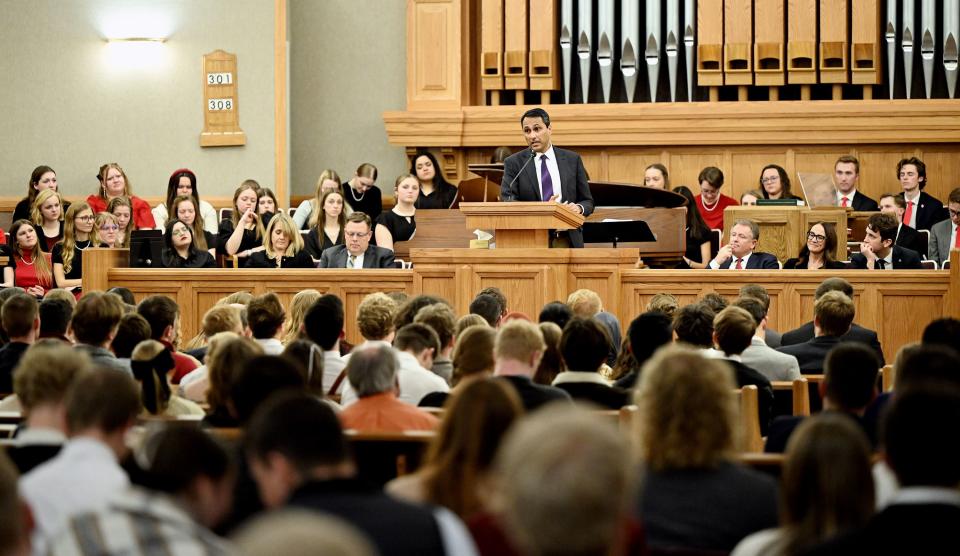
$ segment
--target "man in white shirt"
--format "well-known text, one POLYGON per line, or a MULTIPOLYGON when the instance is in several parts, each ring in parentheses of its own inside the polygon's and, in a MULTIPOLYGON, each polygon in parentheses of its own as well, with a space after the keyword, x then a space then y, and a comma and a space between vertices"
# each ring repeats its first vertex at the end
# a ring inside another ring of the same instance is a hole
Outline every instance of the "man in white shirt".
POLYGON ((103 508, 112 496, 125 490, 130 484, 127 475, 117 462, 126 454, 125 436, 141 411, 140 390, 134 379, 120 371, 102 368, 79 377, 73 384, 67 396, 67 422, 71 437, 58 455, 27 474, 20 481, 21 492, 31 508, 37 524, 34 534, 34 553, 43 553, 42 546, 75 515, 103 508))
MULTIPOLYGON (((440 351, 439 339, 435 331, 425 324, 413 323, 403 327, 398 331, 394 340, 394 346, 398 364, 397 379, 399 386, 398 400, 416 406, 425 395, 435 392, 449 392, 449 386, 446 381, 431 371, 434 356, 440 351)), ((345 407, 357 401, 357 394, 349 383, 344 386, 341 403, 345 407)))
POLYGON ((758 324, 750 344, 740 355, 742 363, 764 375, 769 381, 787 381, 801 378, 798 361, 794 356, 778 352, 766 344, 765 340, 767 321, 767 312, 760 300, 749 297, 740 297, 734 301, 732 305, 746 310, 758 324))
POLYGON ((283 351, 283 346, 280 340, 286 315, 278 296, 272 291, 252 299, 247 308, 247 320, 253 339, 263 348, 265 355, 280 355, 283 351))
POLYGON ((837 206, 852 209, 858 211, 875 211, 879 210, 877 202, 858 191, 859 167, 859 160, 855 157, 847 155, 839 157, 835 164, 835 182, 837 189, 837 206))
POLYGON ((325 294, 316 301, 305 314, 302 331, 307 337, 323 351, 324 358, 322 383, 324 392, 328 395, 340 395, 343 386, 347 381, 345 375, 341 377, 345 368, 346 363, 340 354, 340 341, 344 336, 343 326, 345 317, 343 303, 335 294, 325 294))

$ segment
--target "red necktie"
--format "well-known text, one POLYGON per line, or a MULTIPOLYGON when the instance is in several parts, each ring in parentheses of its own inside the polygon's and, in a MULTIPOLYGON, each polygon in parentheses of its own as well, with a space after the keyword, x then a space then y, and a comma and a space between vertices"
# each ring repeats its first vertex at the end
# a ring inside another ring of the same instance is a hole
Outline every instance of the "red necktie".
POLYGON ((848 207, 848 197, 844 196, 845 197, 842 197, 841 207, 848 207))
POLYGON ((736 262, 735 269, 740 270, 742 270, 742 258, 737 258, 736 262))
POLYGON ((960 228, 958 228, 956 232, 956 234, 954 246, 955 249, 960 249, 960 228))
MULTIPOLYGON (((910 226, 911 219, 913 214, 913 207, 914 203, 912 201, 908 201, 906 210, 904 216, 903 224, 910 226)), ((915 227, 917 226, 912 226, 915 227)))

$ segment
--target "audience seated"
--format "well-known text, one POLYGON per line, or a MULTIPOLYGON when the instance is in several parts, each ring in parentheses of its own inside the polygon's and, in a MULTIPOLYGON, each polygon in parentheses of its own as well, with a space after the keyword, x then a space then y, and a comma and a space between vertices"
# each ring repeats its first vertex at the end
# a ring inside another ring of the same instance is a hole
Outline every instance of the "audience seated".
POLYGON ((920 255, 915 251, 894 245, 898 225, 894 217, 881 213, 870 216, 867 226, 865 239, 861 244, 860 252, 852 255, 850 259, 852 268, 873 270, 896 269, 910 269, 917 270, 921 269, 920 255))
POLYGON ((263 354, 262 348, 254 341, 231 332, 220 332, 210 339, 210 348, 207 358, 207 378, 192 382, 185 390, 185 397, 197 401, 205 401, 210 406, 203 423, 213 427, 236 427, 238 423, 234 407, 230 407, 231 391, 245 362, 263 354))
POLYGON ((453 369, 451 380, 452 387, 449 392, 433 392, 423 397, 418 404, 421 407, 444 407, 449 398, 476 380, 492 377, 495 364, 493 353, 496 331, 491 327, 484 325, 479 325, 468 328, 461 333, 454 348, 452 361, 453 369))
POLYGON ((655 163, 645 167, 644 178, 644 186, 651 187, 659 189, 669 190, 670 186, 668 170, 662 163, 655 163))
POLYGON ((411 162, 410 174, 416 176, 419 185, 420 193, 416 200, 415 205, 416 209, 444 209, 453 208, 457 201, 458 189, 446 180, 434 154, 427 150, 420 150, 413 158, 411 162))
POLYGON ((707 267, 711 257, 711 232, 710 228, 702 216, 700 211, 695 209, 697 205, 691 190, 685 186, 680 186, 673 189, 673 192, 683 195, 686 199, 686 250, 681 262, 676 268, 688 268, 703 269, 707 267))
POLYGON ((733 463, 733 453, 737 426, 733 376, 725 364, 686 347, 672 346, 661 350, 644 365, 636 393, 636 402, 639 408, 638 433, 644 478, 638 503, 638 514, 646 530, 647 541, 651 548, 728 551, 747 535, 777 525, 777 486, 771 477, 733 463))
POLYGON ((66 441, 67 429, 67 416, 66 397, 70 387, 76 379, 91 372, 93 368, 90 358, 56 342, 44 341, 31 348, 21 361, 14 380, 14 391, 19 402, 24 419, 13 440, 13 446, 7 446, 6 451, 20 472, 25 473, 56 455, 66 441))
MULTIPOLYGON (((51 189, 58 192, 58 182, 56 173, 51 167, 44 165, 39 165, 32 171, 27 190, 27 195, 17 203, 14 209, 11 221, 14 222, 21 219, 30 220, 32 208, 37 195, 44 190, 51 189)), ((69 202, 62 207, 63 212, 68 209, 69 202)))
POLYGON ((0 348, 0 393, 9 393, 13 391, 13 385, 14 371, 27 349, 37 340, 40 324, 38 313, 38 303, 33 296, 22 293, 18 293, 6 300, 0 310, 0 319, 9 341, 0 348))
MULTIPOLYGON (((72 294, 68 293, 70 301, 48 296, 39 304, 38 313, 40 320, 39 339, 52 338, 72 345, 72 340, 67 337, 67 333, 76 301, 72 294)), ((52 292, 65 290, 50 290, 52 292)))
POLYGON ((116 216, 109 212, 104 211, 96 215, 94 222, 94 246, 102 248, 119 248, 123 247, 118 220, 116 216))
MULTIPOLYGON (((354 351, 368 347, 379 345, 391 346, 395 334, 394 317, 399 307, 396 301, 384 293, 378 292, 366 295, 357 308, 356 320, 358 329, 365 341, 354 347, 354 351)), ((350 354, 344 357, 345 361, 349 359, 350 354)))
POLYGON ((29 219, 33 225, 39 241, 40 247, 43 252, 49 253, 54 245, 62 239, 64 223, 64 211, 62 198, 56 190, 48 189, 38 194, 32 207, 29 219))
MULTIPOLYGON (((880 361, 881 365, 885 364, 883 351, 876 332, 862 327, 854 323, 851 326, 849 331, 841 336, 842 341, 854 341, 864 343, 873 349, 880 361)), ((824 293, 831 291, 838 291, 844 293, 848 298, 853 299, 854 293, 853 287, 847 280, 837 277, 832 277, 824 280, 816 289, 814 295, 815 303, 824 293)), ((782 346, 788 346, 802 343, 813 339, 815 334, 813 321, 810 321, 793 330, 786 332, 782 335, 782 346)))
POLYGON ((581 289, 575 291, 568 296, 567 303, 574 316, 594 318, 604 325, 609 335, 610 339, 606 361, 608 365, 613 365, 618 354, 621 341, 621 331, 619 322, 615 315, 604 310, 602 305, 602 301, 597 293, 588 289, 581 289))
POLYGON ((208 215, 215 219, 211 221, 201 215, 202 209, 196 198, 190 195, 181 195, 174 198, 168 220, 178 219, 191 230, 194 244, 198 250, 209 252, 212 256, 216 256, 217 238, 217 222, 215 213, 208 215))
POLYGON ((395 243, 409 240, 415 235, 416 229, 415 215, 416 211, 416 204, 419 194, 419 183, 415 175, 403 174, 396 179, 394 192, 396 200, 395 206, 389 211, 381 213, 375 220, 375 239, 377 246, 395 251, 395 243))
POLYGON ((378 553, 369 540, 357 528, 338 518, 306 510, 284 509, 253 517, 231 536, 233 543, 243 556, 274 556, 279 553, 288 556, 311 556, 315 554, 321 554, 341 556, 377 556, 378 553))
POLYGON ((70 334, 76 341, 75 349, 86 353, 95 365, 125 372, 132 377, 132 373, 129 363, 121 361, 108 349, 117 332, 124 311, 123 304, 118 295, 99 292, 88 292, 78 302, 70 323, 70 334))
POLYGON ((931 321, 925 328, 922 335, 922 343, 925 345, 942 345, 956 350, 960 350, 960 319, 947 317, 931 321))
POLYGON ((761 434, 765 435, 771 418, 772 407, 774 399, 772 387, 769 380, 756 370, 744 364, 740 359, 740 354, 750 345, 757 324, 748 312, 738 307, 728 307, 715 316, 712 329, 713 341, 725 356, 725 360, 733 369, 737 387, 753 385, 758 388, 759 419, 761 434))
POLYGON ((266 355, 279 355, 283 350, 283 346, 280 340, 283 330, 283 326, 286 316, 285 311, 278 296, 272 291, 253 298, 247 306, 247 321, 254 341, 260 345, 266 355))
POLYGON ((608 409, 617 409, 628 404, 629 393, 625 390, 610 386, 604 378, 600 375, 599 371, 605 360, 605 350, 609 345, 609 338, 604 327, 594 318, 574 317, 563 330, 559 345, 559 349, 567 370, 557 375, 552 384, 568 393, 576 401, 589 402, 608 409))
MULTIPOLYGON (((841 343, 829 351, 824 362, 824 379, 819 386, 823 404, 823 413, 835 413, 851 418, 867 436, 871 433, 863 419, 864 413, 876 395, 876 385, 879 368, 879 363, 872 351, 865 345, 854 343, 841 343)), ((786 449, 789 439, 804 417, 800 416, 780 416, 771 425, 765 448, 766 452, 779 453, 786 449)))
POLYGON ((230 388, 229 397, 229 405, 240 427, 245 427, 260 406, 276 393, 287 391, 305 392, 306 386, 304 373, 296 363, 280 356, 259 355, 245 361, 235 369, 237 373, 230 388))
POLYGON ((501 289, 495 286, 489 286, 479 291, 477 295, 485 294, 493 296, 497 301, 501 310, 501 316, 505 316, 510 312, 507 297, 501 289))
MULTIPOLYGON (((305 394, 287 394, 273 399, 263 406, 248 427, 246 443, 247 458, 265 506, 270 509, 285 507, 310 509, 340 518, 361 530, 377 547, 383 556, 413 554, 433 555, 473 553, 473 544, 461 521, 448 510, 421 506, 398 501, 358 480, 340 424, 329 406, 305 394)), ((391 359, 386 349, 378 348, 364 352, 363 357, 372 357, 378 350, 386 360, 391 359)))
POLYGON ((758 199, 763 198, 763 194, 760 189, 753 189, 745 191, 741 196, 740 199, 740 206, 756 206, 758 199))
MULTIPOLYGON (((758 284, 744 284, 739 291, 739 297, 751 297, 758 300, 762 303, 765 315, 769 313, 771 300, 766 288, 758 284)), ((767 346, 773 348, 777 348, 781 346, 782 340, 782 335, 778 332, 766 326, 763 339, 767 346)))
POLYGON ((938 266, 942 267, 944 262, 950 261, 950 250, 955 249, 960 249, 960 240, 956 239, 960 236, 957 231, 960 223, 960 188, 955 188, 950 193, 948 199, 948 210, 949 218, 933 225, 930 230, 927 257, 937 262, 938 266))
POLYGON ((884 448, 884 457, 894 472, 902 488, 887 507, 875 515, 859 530, 842 535, 809 553, 816 555, 839 554, 952 554, 960 552, 960 543, 953 529, 960 518, 960 493, 956 492, 960 479, 960 444, 944 441, 943 431, 956 431, 960 426, 960 394, 956 388, 928 388, 920 387, 898 393, 884 419, 881 444, 884 448))
POLYGON ((50 542, 50 555, 66 555, 83 553, 139 555, 158 554, 230 554, 231 548, 208 530, 226 518, 231 506, 232 466, 227 452, 205 433, 197 428, 180 425, 166 427, 145 440, 141 464, 145 464, 145 484, 122 491, 103 507, 71 517, 69 525, 50 542), (90 535, 89 531, 101 531, 101 535, 90 535))
POLYGON ((480 315, 490 326, 495 328, 499 326, 502 318, 506 314, 496 298, 493 295, 481 293, 474 298, 470 304, 469 309, 470 314, 480 315))
POLYGON ((697 178, 701 193, 695 197, 696 207, 708 228, 722 230, 724 209, 730 206, 736 206, 740 204, 734 199, 719 192, 724 184, 724 174, 718 167, 709 166, 702 169, 697 178))
POLYGON ((134 375, 141 387, 141 398, 144 408, 144 415, 173 418, 188 416, 204 417, 205 413, 196 403, 172 394, 167 374, 173 372, 175 365, 171 352, 160 342, 153 340, 145 340, 137 345, 132 352, 131 365, 134 375))
POLYGON ((393 251, 371 243, 372 231, 372 222, 370 216, 363 212, 358 211, 348 215, 344 229, 345 244, 332 246, 321 253, 319 268, 348 268, 352 269, 371 268, 395 268, 393 251))
POLYGON ((801 377, 798 363, 796 357, 779 352, 769 346, 763 339, 766 335, 767 311, 766 307, 762 301, 754 297, 742 296, 733 301, 733 306, 743 309, 758 323, 750 344, 740 355, 741 362, 751 368, 756 370, 771 381, 791 381, 801 377))
POLYGON ((520 320, 514 320, 499 329, 494 345, 495 363, 495 375, 513 386, 519 395, 527 411, 532 411, 549 402, 560 400, 571 401, 569 394, 558 388, 534 383, 532 379, 546 348, 541 330, 532 323, 520 320))
POLYGON ((129 248, 130 244, 131 232, 137 230, 132 218, 132 202, 128 197, 124 196, 112 198, 107 204, 107 208, 105 212, 114 217, 116 224, 118 228, 116 232, 117 238, 113 246, 120 248, 129 248))
POLYGON ((168 297, 161 295, 153 295, 142 300, 137 307, 137 312, 147 320, 151 329, 151 338, 163 344, 174 360, 175 366, 169 381, 174 384, 179 384, 181 378, 198 367, 200 363, 191 356, 181 353, 177 349, 180 339, 180 316, 179 307, 175 301, 168 297))
POLYGON ((788 174, 785 169, 778 165, 774 164, 768 164, 762 169, 759 181, 762 194, 764 199, 786 199, 798 201, 801 206, 804 200, 791 192, 791 182, 788 174))
POLYGON ((203 224, 201 229, 213 234, 218 232, 218 218, 214 207, 208 202, 200 199, 197 187, 197 179, 194 172, 186 168, 182 168, 175 171, 169 176, 165 202, 161 203, 151 211, 158 229, 163 229, 170 213, 175 214, 177 204, 174 200, 182 196, 188 196, 193 198, 198 208, 197 217, 203 224))
POLYGON ((632 360, 630 363, 631 371, 621 377, 614 385, 620 388, 632 389, 638 381, 642 367, 646 362, 660 347, 673 341, 673 326, 671 317, 661 312, 649 310, 634 319, 629 326, 627 335, 629 352, 632 360))
POLYGON ((401 303, 394 316, 394 325, 397 330, 403 327, 414 322, 414 319, 421 309, 436 304, 443 304, 449 307, 448 302, 440 297, 428 294, 420 294, 408 298, 401 303))
MULTIPOLYGON (((232 332, 238 335, 244 335, 246 327, 245 317, 246 307, 236 304, 216 304, 205 313, 201 322, 201 331, 198 335, 200 341, 192 340, 189 345, 195 345, 199 346, 184 352, 200 361, 205 361, 212 337, 221 332, 232 332)), ((207 376, 206 365, 202 365, 181 379, 180 386, 181 390, 185 388, 193 381, 207 376)))
POLYGON ((927 240, 914 228, 903 223, 906 207, 906 202, 902 194, 885 193, 880 196, 879 208, 880 212, 893 216, 896 220, 898 224, 897 232, 895 236, 894 245, 915 251, 922 256, 926 255, 927 240))
POLYGON ((352 211, 366 213, 373 221, 382 213, 382 194, 380 190, 375 184, 378 173, 377 169, 373 164, 363 163, 358 167, 354 176, 344 184, 345 199, 352 211))
POLYGON ((343 205, 341 212, 346 216, 350 211, 344 200, 344 193, 340 176, 333 169, 324 169, 317 180, 314 197, 303 201, 296 209, 293 218, 300 230, 317 228, 320 232, 325 225, 323 214, 319 209, 327 209, 324 198, 328 192, 338 192, 343 205))
POLYGON ((248 268, 314 268, 315 266, 308 252, 303 249, 303 240, 292 219, 286 214, 281 212, 274 216, 266 227, 263 240, 264 249, 250 255, 247 259, 244 266, 248 268))
POLYGON ((665 315, 671 320, 680 307, 679 302, 675 296, 669 293, 665 293, 661 292, 653 295, 648 302, 645 308, 645 312, 659 312, 665 315))
POLYGON ((278 209, 279 205, 276 195, 270 188, 261 186, 257 183, 257 213, 266 228, 274 217, 280 213, 278 209))
POLYGON ((846 267, 844 263, 836 260, 837 246, 838 242, 834 223, 824 222, 814 222, 807 233, 805 244, 801 249, 798 257, 789 259, 783 264, 784 269, 806 270, 827 269, 842 269, 846 267))
POLYGON ((321 296, 321 293, 315 289, 303 289, 294 295, 290 302, 289 313, 283 325, 283 336, 280 342, 285 346, 304 337, 303 332, 303 323, 306 313, 321 296))
POLYGON ((706 292, 697 300, 703 305, 710 309, 715 314, 717 314, 729 306, 729 301, 722 295, 716 292, 706 292))
POLYGON ((484 318, 479 315, 471 313, 462 316, 456 321, 454 333, 455 342, 466 329, 475 326, 483 326, 491 328, 488 322, 484 318))
POLYGON ((30 222, 26 220, 20 220, 13 223, 10 229, 9 261, 3 271, 3 287, 17 286, 23 288, 25 292, 39 299, 48 291, 56 286, 52 272, 52 262, 51 255, 42 251, 40 247, 40 241, 35 230, 30 222))
POLYGON ((809 418, 798 427, 787 447, 782 476, 780 527, 755 533, 741 540, 730 556, 789 555, 798 554, 834 536, 864 526, 873 511, 874 492, 870 472, 871 448, 861 430, 844 416, 825 414, 809 418))
POLYGON ((263 249, 264 227, 257 211, 257 205, 258 185, 252 180, 246 180, 234 191, 230 217, 221 220, 218 228, 217 249, 219 254, 226 256, 248 257, 252 253, 263 249))
POLYGON ((842 337, 849 332, 855 313, 855 307, 852 300, 845 294, 839 291, 828 291, 816 298, 814 309, 814 337, 805 342, 781 347, 777 351, 796 357, 802 374, 823 374, 824 368, 824 362, 828 352, 843 341, 842 337))
POLYGON ((132 189, 129 181, 123 169, 117 163, 109 163, 101 166, 98 175, 100 186, 97 192, 88 196, 86 202, 93 211, 98 214, 106 211, 108 202, 115 197, 125 196, 131 199, 133 210, 133 219, 136 229, 153 229, 157 227, 149 205, 142 199, 132 194, 132 189))
POLYGON ((332 399, 339 401, 346 378, 345 368, 347 364, 340 355, 339 342, 344 336, 344 309, 342 301, 336 296, 332 294, 326 294, 319 297, 308 310, 304 316, 302 328, 303 334, 323 351, 323 370, 322 387, 325 394, 332 399))
POLYGON ((346 367, 351 395, 349 406, 339 414, 344 428, 365 431, 387 431, 398 432, 406 430, 433 430, 437 424, 436 417, 398 399, 399 366, 394 350, 385 346, 376 346, 354 353, 346 367))
POLYGON ((722 247, 708 266, 712 269, 778 269, 779 267, 776 257, 770 254, 761 252, 755 252, 760 233, 759 226, 751 220, 742 219, 734 222, 730 232, 730 242, 722 247))
POLYGON ((947 218, 947 212, 944 208, 944 204, 924 191, 928 184, 925 163, 916 157, 905 158, 898 162, 897 171, 906 204, 903 223, 917 230, 930 230, 933 225, 947 218))
MULTIPOLYGON (((450 389, 446 381, 429 370, 432 365, 433 356, 439 349, 439 340, 435 332, 427 325, 412 323, 398 330, 393 342, 395 350, 393 351, 397 366, 396 378, 399 389, 398 400, 416 407, 426 394, 433 392, 446 392, 450 389)), ((357 401, 359 393, 352 387, 354 381, 351 380, 344 388, 341 400, 342 406, 347 407, 357 401)), ((351 356, 351 361, 363 349, 355 349, 351 356)))
POLYGON ((451 357, 454 347, 454 331, 456 316, 451 307, 445 303, 437 303, 423 307, 418 310, 414 318, 414 322, 427 325, 435 331, 440 343, 440 348, 433 359, 432 371, 449 383, 452 377, 453 369, 453 364, 451 357))
POLYGON ((35 553, 43 553, 46 544, 67 525, 70 518, 82 513, 104 508, 113 496, 122 492, 129 486, 129 478, 117 462, 126 455, 125 437, 141 410, 140 393, 135 382, 128 374, 107 368, 101 368, 78 376, 69 389, 66 401, 66 418, 70 439, 56 457, 38 466, 21 478, 20 488, 32 511, 36 524, 33 539, 35 553))
MULTIPOLYGON (((319 260, 325 250, 345 243, 345 229, 347 216, 345 203, 342 190, 338 188, 322 193, 322 198, 318 196, 316 200, 318 206, 323 208, 309 217, 309 231, 304 242, 304 250, 315 260, 319 260)), ((299 207, 294 217, 295 224, 299 224, 296 216, 301 212, 299 207)), ((312 201, 303 201, 308 205, 312 201)))

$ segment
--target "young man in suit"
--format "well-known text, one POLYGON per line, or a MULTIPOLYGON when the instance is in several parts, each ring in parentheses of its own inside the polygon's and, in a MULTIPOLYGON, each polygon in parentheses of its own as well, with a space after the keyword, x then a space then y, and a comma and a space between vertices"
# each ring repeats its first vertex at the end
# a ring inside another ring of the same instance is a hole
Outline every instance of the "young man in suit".
POLYGON ((915 251, 897 246, 893 244, 898 225, 896 220, 891 214, 873 214, 868 221, 865 238, 861 245, 861 251, 851 257, 852 268, 873 270, 896 269, 921 269, 921 262, 919 254, 915 251))
POLYGON ((802 374, 822 374, 827 353, 842 341, 841 337, 849 331, 855 314, 855 307, 852 300, 844 294, 838 291, 826 292, 815 301, 814 314, 815 337, 804 343, 781 347, 777 351, 796 357, 802 374))
POLYGON ((960 249, 960 234, 958 234, 958 225, 960 225, 960 188, 956 188, 950 192, 948 200, 948 210, 949 218, 934 225, 931 229, 928 247, 928 258, 935 261, 941 266, 945 262, 950 260, 950 250, 955 249, 960 249))
POLYGON ((910 226, 903 224, 902 220, 905 213, 906 202, 901 194, 885 193, 880 198, 879 208, 880 212, 892 215, 897 219, 898 225, 897 231, 895 236, 894 245, 913 250, 921 254, 927 253, 927 243, 926 238, 919 232, 910 226))
POLYGON ((775 270, 779 268, 778 262, 775 256, 767 253, 754 251, 758 241, 760 232, 759 227, 753 220, 742 219, 736 221, 731 229, 729 243, 721 247, 717 255, 708 265, 710 269, 725 269, 746 270, 769 269, 775 270))
POLYGON ((537 369, 546 347, 541 331, 537 326, 527 321, 514 320, 501 327, 498 331, 494 346, 495 369, 494 375, 512 386, 520 397, 525 409, 529 412, 551 402, 561 400, 568 402, 572 400, 568 393, 558 388, 534 383, 532 379, 537 369))
POLYGON ((370 244, 372 225, 370 217, 362 212, 353 212, 347 219, 344 229, 345 244, 331 247, 322 252, 319 268, 394 268, 394 255, 393 251, 370 244))
POLYGON ((925 164, 919 159, 915 157, 900 160, 897 167, 898 174, 907 206, 903 219, 904 224, 908 225, 918 230, 929 230, 934 224, 947 218, 943 203, 923 191, 927 184, 925 168, 925 164))
MULTIPOLYGON (((526 111, 520 120, 525 140, 529 148, 511 156, 504 161, 504 173, 501 185, 501 201, 556 201, 584 216, 589 216, 594 211, 594 202, 589 188, 587 175, 580 156, 574 152, 554 147, 551 138, 552 132, 550 118, 546 111, 539 107, 526 111)), ((582 230, 569 230, 569 239, 572 247, 583 247, 582 230)))
POLYGON ((860 193, 857 189, 860 163, 856 157, 846 155, 839 157, 835 164, 835 181, 837 188, 837 207, 849 207, 856 211, 879 211, 878 202, 860 193))

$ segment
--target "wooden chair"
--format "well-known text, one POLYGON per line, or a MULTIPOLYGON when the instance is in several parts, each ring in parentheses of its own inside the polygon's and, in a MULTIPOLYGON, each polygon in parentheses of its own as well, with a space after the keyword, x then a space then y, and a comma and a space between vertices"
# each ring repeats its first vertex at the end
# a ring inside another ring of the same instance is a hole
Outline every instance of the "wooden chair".
POLYGON ((889 392, 893 390, 896 379, 896 368, 892 365, 888 364, 881 368, 882 390, 884 392, 889 392))
POLYGON ((739 409, 740 447, 741 452, 763 452, 763 442, 760 431, 759 412, 758 389, 755 385, 747 385, 735 391, 737 397, 739 409))
POLYGON ((770 381, 774 391, 792 391, 792 414, 795 416, 806 416, 810 415, 810 399, 808 386, 809 382, 806 378, 802 377, 791 381, 770 381))
POLYGON ((927 270, 937 270, 938 268, 937 262, 933 260, 921 260, 921 268, 927 270))

